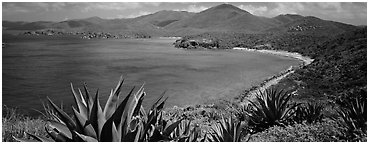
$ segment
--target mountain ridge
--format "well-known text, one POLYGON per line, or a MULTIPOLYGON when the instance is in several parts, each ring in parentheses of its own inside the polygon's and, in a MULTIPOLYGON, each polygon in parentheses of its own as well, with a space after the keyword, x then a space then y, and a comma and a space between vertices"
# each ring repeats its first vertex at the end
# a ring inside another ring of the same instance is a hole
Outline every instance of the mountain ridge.
POLYGON ((56 22, 41 21, 33 22, 17 22, 3 21, 3 30, 31 30, 54 29, 65 31, 103 32, 115 33, 132 32, 147 33, 154 36, 179 36, 203 33, 204 32, 234 32, 253 33, 298 32, 309 33, 336 34, 351 30, 357 26, 332 21, 324 20, 311 16, 303 16, 295 14, 288 14, 280 15, 270 18, 254 15, 233 5, 227 4, 221 4, 197 13, 182 11, 163 10, 153 13, 133 18, 111 19, 104 19, 96 16, 82 19, 75 19, 56 22))

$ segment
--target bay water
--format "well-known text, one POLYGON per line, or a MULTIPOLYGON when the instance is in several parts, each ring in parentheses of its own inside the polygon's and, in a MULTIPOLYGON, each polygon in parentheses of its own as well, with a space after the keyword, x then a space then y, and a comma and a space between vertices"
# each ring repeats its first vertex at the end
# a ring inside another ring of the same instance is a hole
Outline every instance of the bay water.
POLYGON ((70 87, 71 82, 75 88, 82 88, 85 81, 93 95, 99 89, 101 105, 105 104, 111 89, 115 87, 121 75, 125 78, 122 95, 126 94, 133 86, 140 87, 144 82, 147 95, 144 101, 144 106, 149 107, 160 95, 164 90, 169 98, 165 107, 192 105, 205 103, 219 99, 228 99, 236 97, 244 90, 258 84, 266 78, 275 75, 291 66, 301 64, 297 60, 290 58, 261 53, 230 50, 187 50, 174 48, 172 44, 175 40, 158 38, 150 39, 99 39, 91 40, 71 38, 57 38, 53 39, 23 39, 7 40, 2 49, 2 104, 7 106, 16 107, 23 113, 30 115, 39 115, 35 110, 42 110, 41 100, 45 102, 47 96, 58 105, 62 104, 69 113, 74 102, 70 87))

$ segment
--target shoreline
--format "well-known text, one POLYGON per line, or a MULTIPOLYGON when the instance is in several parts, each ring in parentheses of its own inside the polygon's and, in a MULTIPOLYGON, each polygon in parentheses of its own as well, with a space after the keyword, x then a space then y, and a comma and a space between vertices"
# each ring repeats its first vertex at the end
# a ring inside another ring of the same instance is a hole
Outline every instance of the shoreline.
POLYGON ((259 86, 253 87, 247 90, 242 94, 238 97, 238 98, 240 105, 248 105, 249 102, 244 100, 247 99, 251 100, 255 98, 256 93, 259 93, 259 91, 263 91, 274 85, 278 84, 282 79, 295 72, 295 70, 310 64, 315 60, 311 58, 306 56, 302 56, 302 55, 296 52, 291 52, 279 50, 268 50, 262 49, 262 50, 246 48, 236 47, 235 47, 231 49, 234 50, 247 51, 251 51, 263 53, 270 54, 287 57, 296 59, 301 61, 304 63, 301 65, 296 67, 292 66, 276 75, 270 77, 264 80, 263 81, 259 86))
POLYGON ((164 114, 166 118, 170 118, 175 117, 181 115, 192 119, 194 123, 197 123, 203 129, 210 129, 209 125, 215 122, 217 116, 218 118, 225 115, 225 117, 229 116, 233 113, 232 109, 229 109, 229 106, 233 107, 235 105, 242 106, 246 106, 249 104, 249 100, 254 100, 256 94, 259 90, 262 91, 270 87, 279 83, 282 79, 295 72, 295 70, 307 65, 314 61, 314 60, 308 57, 305 57, 297 53, 293 53, 285 51, 265 50, 260 50, 244 48, 237 48, 231 50, 253 51, 262 53, 271 54, 293 58, 304 62, 298 66, 291 66, 287 69, 284 70, 277 74, 267 78, 263 80, 260 84, 256 86, 252 86, 232 98, 228 101, 221 98, 213 102, 207 103, 179 106, 168 107, 163 110, 164 114))
MULTIPOLYGON (((259 90, 262 91, 270 87, 279 83, 282 79, 295 72, 295 70, 307 65, 311 64, 314 60, 309 57, 305 56, 303 56, 300 54, 296 52, 291 52, 279 50, 253 49, 247 48, 235 47, 230 50, 248 51, 255 52, 256 52, 281 56, 297 59, 303 63, 298 66, 291 66, 287 69, 286 69, 275 75, 269 77, 263 80, 262 81, 259 85, 255 86, 251 86, 250 88, 246 89, 241 93, 240 92, 239 96, 235 96, 232 101, 237 103, 241 105, 247 105, 248 101, 244 99, 253 99, 255 95, 259 90)), ((192 110, 185 110, 191 107, 193 108, 195 108, 191 111, 195 111, 197 109, 211 109, 215 107, 213 106, 219 104, 217 103, 205 103, 201 104, 196 104, 201 106, 196 108, 195 109, 196 105, 190 105, 178 106, 168 107, 164 109, 167 111, 177 110, 181 109, 185 111, 190 111, 192 110)))
POLYGON ((248 51, 250 51, 264 53, 268 54, 272 54, 282 56, 288 57, 292 58, 297 59, 303 62, 304 66, 308 65, 314 61, 314 59, 310 59, 312 58, 306 56, 302 56, 302 55, 296 52, 291 52, 279 50, 274 50, 260 49, 254 49, 238 47, 235 47, 231 49, 233 50, 248 51))

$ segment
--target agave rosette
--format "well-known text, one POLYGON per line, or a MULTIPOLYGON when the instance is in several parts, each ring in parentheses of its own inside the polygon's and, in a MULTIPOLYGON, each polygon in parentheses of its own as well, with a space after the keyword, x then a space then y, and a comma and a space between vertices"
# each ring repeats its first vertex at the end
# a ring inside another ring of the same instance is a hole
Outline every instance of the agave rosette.
MULTIPOLYGON (((52 119, 48 120, 45 130, 52 139, 42 137, 29 134, 32 137, 37 141, 69 141, 106 142, 135 141, 146 141, 155 140, 159 141, 166 140, 165 138, 176 128, 181 121, 180 120, 169 125, 162 125, 167 122, 162 119, 161 115, 164 104, 167 99, 162 100, 164 96, 165 91, 153 105, 148 114, 145 111, 142 105, 145 94, 143 85, 133 94, 135 88, 132 88, 126 97, 120 97, 121 89, 124 80, 121 78, 115 89, 111 91, 110 95, 103 109, 100 105, 99 98, 99 94, 98 89, 94 98, 90 94, 85 83, 84 88, 84 96, 79 88, 77 93, 74 89, 73 85, 71 83, 71 88, 77 108, 72 107, 74 119, 71 117, 48 98, 49 103, 55 112, 50 112, 52 119), (163 129, 159 131, 158 127, 163 127, 163 129)), ((14 138, 19 141, 29 141, 26 140, 14 138)))

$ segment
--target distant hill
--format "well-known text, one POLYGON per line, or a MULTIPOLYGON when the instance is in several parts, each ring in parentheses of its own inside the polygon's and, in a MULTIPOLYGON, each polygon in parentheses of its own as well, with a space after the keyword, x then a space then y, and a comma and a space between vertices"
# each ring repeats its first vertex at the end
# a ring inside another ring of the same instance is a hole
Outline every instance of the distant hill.
POLYGON ((284 24, 300 19, 304 18, 303 16, 294 14, 287 14, 283 15, 279 15, 275 17, 272 18, 276 20, 280 23, 283 24, 284 24))
POLYGON ((3 27, 4 29, 15 30, 33 30, 42 29, 50 27, 53 23, 53 22, 40 21, 36 22, 17 22, 3 21, 3 27))
POLYGON ((357 27, 355 26, 341 23, 332 21, 323 20, 319 18, 311 16, 304 17, 300 16, 294 16, 295 18, 291 20, 286 18, 291 18, 291 16, 287 16, 282 17, 279 16, 274 18, 284 22, 286 23, 279 26, 265 30, 267 32, 293 32, 310 34, 329 35, 341 34, 342 33, 356 29, 357 27))
POLYGON ((248 12, 229 4, 223 4, 208 9, 196 14, 191 17, 172 23, 165 27, 166 29, 173 30, 179 30, 184 29, 182 30, 193 29, 204 29, 208 31, 235 31, 256 32, 266 28, 270 28, 276 25, 277 23, 271 19, 257 16, 253 15, 248 12))
POLYGON ((183 11, 170 11, 164 10, 151 14, 142 16, 135 18, 132 19, 132 21, 134 21, 138 23, 147 23, 160 27, 168 26, 167 25, 180 20, 188 18, 194 15, 194 13, 183 11))
POLYGON ((169 11, 165 10, 150 14, 134 18, 124 19, 104 19, 97 17, 92 17, 84 19, 76 19, 58 22, 47 22, 43 21, 33 22, 15 22, 3 21, 3 30, 30 30, 53 29, 57 29, 63 31, 99 32, 120 33, 141 33, 153 36, 176 36, 193 35, 208 32, 228 32, 251 33, 292 33, 311 34, 326 35, 339 34, 356 28, 356 26, 330 21, 323 20, 315 17, 309 16, 305 17, 300 15, 293 15, 291 14, 281 15, 271 18, 256 16, 235 6, 228 4, 221 4, 198 13, 194 13, 182 11, 169 11))

